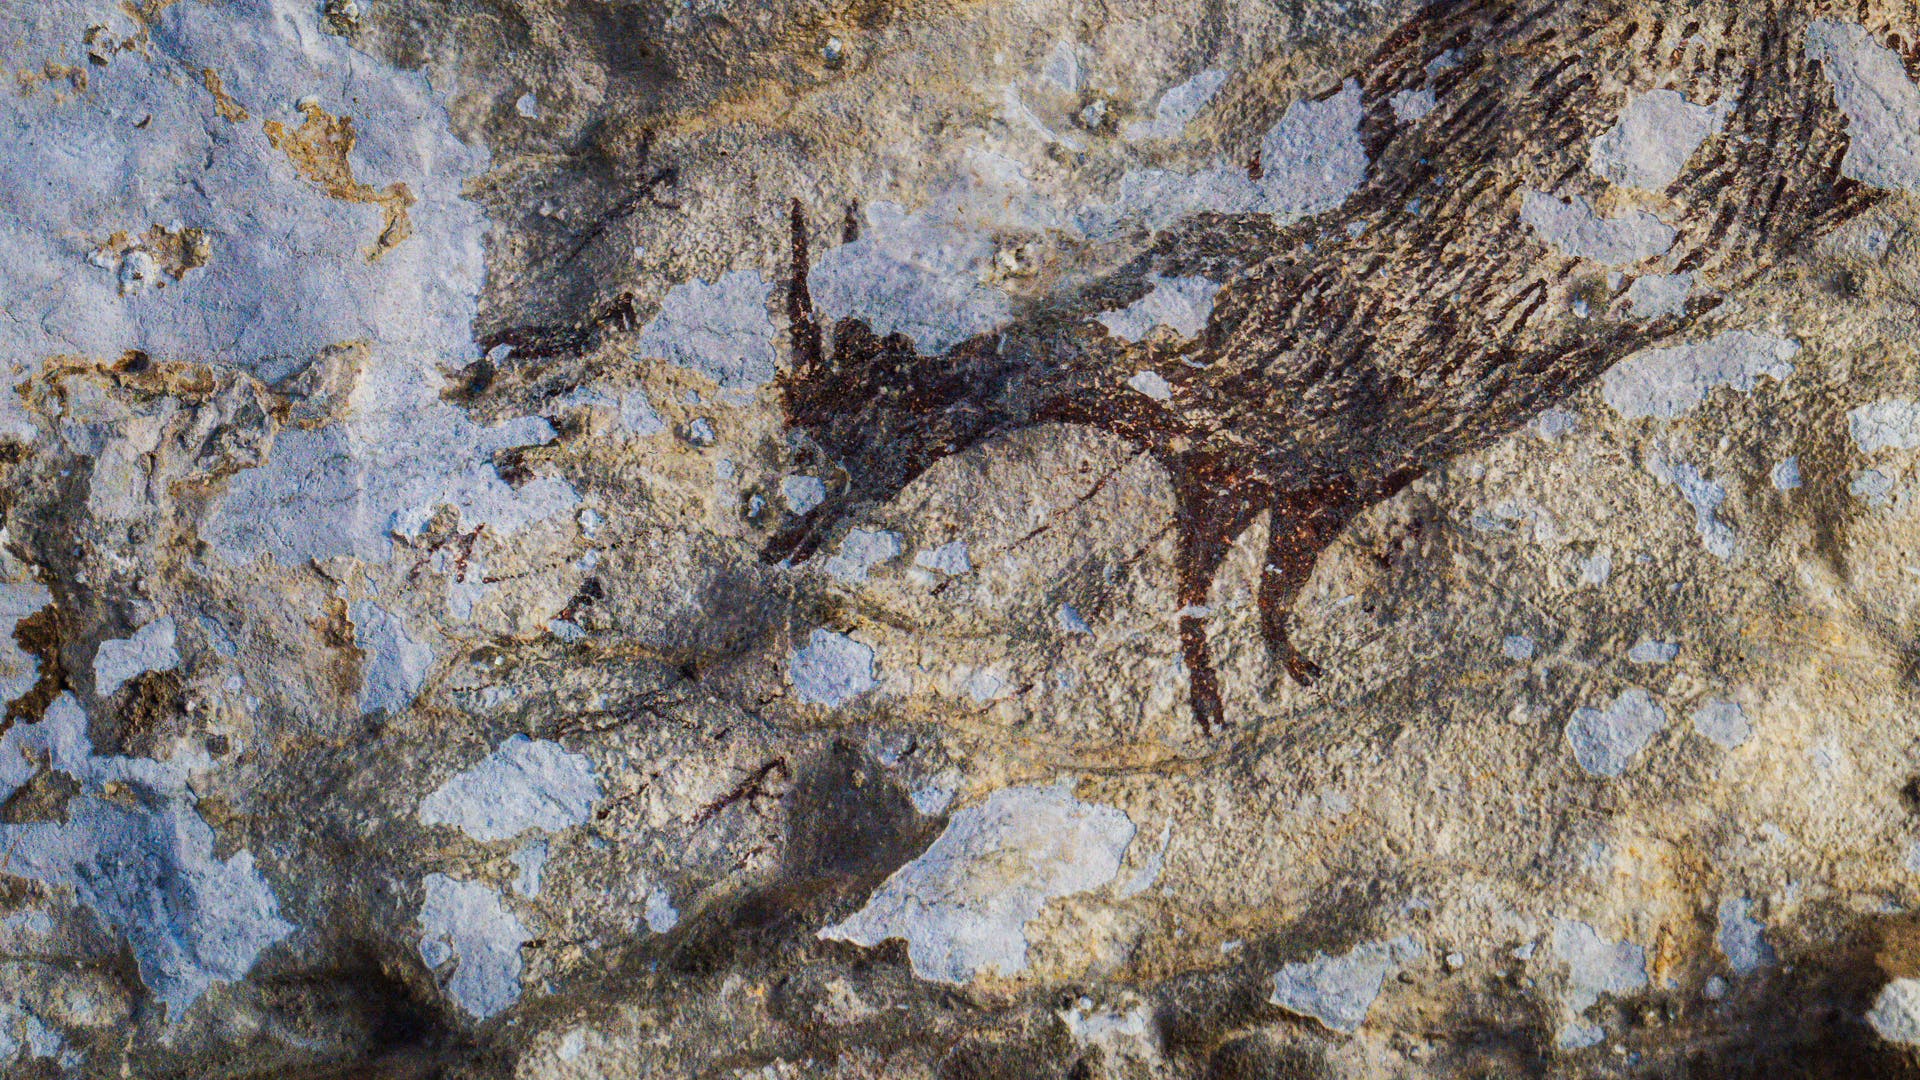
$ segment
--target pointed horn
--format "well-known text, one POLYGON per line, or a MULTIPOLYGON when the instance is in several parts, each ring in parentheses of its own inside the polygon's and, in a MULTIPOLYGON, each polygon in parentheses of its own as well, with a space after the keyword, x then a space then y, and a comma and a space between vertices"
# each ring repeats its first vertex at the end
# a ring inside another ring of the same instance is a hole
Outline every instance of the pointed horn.
POLYGON ((795 376, 804 376, 821 370, 824 366, 821 331, 815 318, 808 285, 810 269, 806 212, 801 201, 796 197, 791 201, 790 214, 791 240, 791 278, 788 291, 788 308, 795 376))

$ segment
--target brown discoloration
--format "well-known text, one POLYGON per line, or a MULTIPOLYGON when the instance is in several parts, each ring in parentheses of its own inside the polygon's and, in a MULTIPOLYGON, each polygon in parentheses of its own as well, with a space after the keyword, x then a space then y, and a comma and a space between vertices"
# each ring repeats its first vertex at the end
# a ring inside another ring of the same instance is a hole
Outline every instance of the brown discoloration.
POLYGON ((369 262, 377 260, 411 235, 409 209, 417 201, 406 182, 395 181, 381 190, 356 179, 349 159, 356 140, 352 117, 333 115, 309 100, 299 106, 304 118, 299 128, 290 130, 278 121, 268 120, 262 124, 271 145, 285 154, 297 172, 335 199, 378 206, 384 219, 374 244, 364 253, 369 262))
POLYGON ((214 69, 208 67, 201 70, 203 83, 213 99, 216 112, 224 119, 231 123, 245 122, 249 117, 248 112, 225 91, 223 80, 214 69))
POLYGON ((67 822, 67 804, 81 790, 78 781, 67 773, 44 768, 0 803, 0 824, 23 824, 41 822, 67 822))
MULTIPOLYGON (((185 227, 176 230, 153 224, 144 233, 132 235, 123 230, 114 232, 90 252, 90 259, 99 265, 116 266, 120 259, 135 251, 143 251, 153 258, 157 268, 175 281, 182 279, 188 271, 205 266, 212 258, 212 240, 201 228, 185 227)), ((154 281, 157 287, 165 287, 165 280, 154 281)))
POLYGON ((96 744, 110 746, 120 755, 135 757, 159 757, 173 738, 184 732, 186 699, 184 683, 179 672, 171 670, 145 672, 132 679, 116 696, 120 701, 113 720, 117 728, 108 739, 96 739, 96 744))
MULTIPOLYGON (((1303 684, 1319 670, 1288 640, 1288 613, 1319 556, 1357 515, 1447 459, 1491 443, 1587 384, 1626 355, 1693 330, 1720 301, 1705 291, 1682 314, 1634 322, 1624 296, 1638 275, 1687 271, 1721 294, 1749 285, 1807 241, 1870 208, 1881 196, 1840 175, 1847 121, 1802 44, 1816 5, 1459 0, 1425 7, 1351 74, 1363 90, 1362 139, 1371 167, 1341 209, 1280 228, 1262 215, 1197 214, 1168 230, 1130 266, 1095 287, 1034 306, 1011 326, 925 357, 901 334, 882 339, 856 317, 822 328, 806 291, 808 213, 793 205, 792 366, 780 383, 787 419, 848 471, 845 486, 766 545, 767 560, 806 559, 853 508, 890 499, 937 460, 1012 431, 1050 421, 1096 426, 1130 441, 1170 471, 1177 496, 1179 627, 1196 719, 1206 728, 1223 716, 1203 612, 1219 565, 1238 536, 1267 511, 1271 538, 1259 592, 1261 623, 1272 656, 1303 684), (1706 139, 1668 190, 1644 199, 1678 234, 1670 252, 1627 267, 1609 284, 1607 268, 1551 249, 1518 215, 1526 191, 1586 199, 1607 214, 1642 205, 1588 172, 1588 152, 1635 92, 1674 88, 1698 104, 1734 103, 1721 132, 1706 139), (1155 335, 1135 346, 1107 335, 1091 317, 1142 296, 1151 273, 1223 279, 1208 327, 1190 344, 1155 335), (1397 92, 1431 90, 1438 105, 1424 120, 1400 123, 1390 105, 1397 92), (1164 403, 1131 390, 1129 377, 1156 372, 1173 390, 1164 403)), ((1867 22, 1885 41, 1890 20, 1871 2, 1835 12, 1867 22)))
POLYGON ((61 650, 64 638, 59 607, 50 605, 18 621, 13 631, 15 640, 21 650, 39 660, 39 674, 34 686, 21 696, 7 703, 4 718, 0 723, 0 734, 16 722, 37 723, 43 718, 46 710, 60 693, 70 688, 61 650))

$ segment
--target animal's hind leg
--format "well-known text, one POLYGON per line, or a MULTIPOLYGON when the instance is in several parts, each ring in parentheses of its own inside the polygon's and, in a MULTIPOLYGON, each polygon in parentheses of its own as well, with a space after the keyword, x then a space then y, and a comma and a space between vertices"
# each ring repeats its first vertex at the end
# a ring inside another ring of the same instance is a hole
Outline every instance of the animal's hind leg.
POLYGON ((1189 675, 1191 708, 1204 734, 1225 721, 1218 678, 1210 658, 1207 605, 1213 581, 1234 540, 1243 532, 1257 511, 1257 503, 1247 492, 1237 491, 1224 495, 1184 500, 1179 517, 1180 545, 1178 559, 1180 616, 1179 627, 1183 659, 1189 675))
POLYGON ((1351 483, 1342 482, 1278 496, 1271 505, 1267 556, 1260 579, 1258 604, 1270 658, 1282 663, 1296 683, 1307 687, 1322 671, 1290 642, 1287 623, 1295 600, 1314 569, 1320 552, 1330 545, 1359 509, 1351 483))

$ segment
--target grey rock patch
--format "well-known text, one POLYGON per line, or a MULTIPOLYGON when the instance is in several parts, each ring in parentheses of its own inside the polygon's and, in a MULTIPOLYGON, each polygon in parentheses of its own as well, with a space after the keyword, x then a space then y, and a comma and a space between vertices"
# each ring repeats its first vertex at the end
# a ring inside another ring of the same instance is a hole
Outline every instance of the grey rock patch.
POLYGON ((1920 979, 1908 978, 1895 978, 1881 989, 1865 1019, 1882 1039, 1905 1046, 1920 1046, 1920 979))
POLYGON ((1770 472, 1770 481, 1777 490, 1787 492, 1797 489, 1802 483, 1801 471, 1798 456, 1793 456, 1783 460, 1775 465, 1770 472))
POLYGON ((1581 1016, 1605 994, 1628 995, 1647 986, 1645 949, 1629 942, 1609 942, 1602 939, 1595 928, 1582 921, 1559 918, 1554 920, 1553 947, 1555 956, 1567 965, 1568 974, 1563 1003, 1570 1015, 1560 1032, 1559 1046, 1571 1049, 1592 1045, 1604 1037, 1604 1032, 1596 1025, 1585 1022, 1581 1016))
POLYGON ((1848 415, 1850 436, 1862 452, 1871 454, 1886 449, 1911 450, 1920 447, 1920 403, 1910 400, 1889 398, 1850 410, 1848 415))
POLYGON ((1752 903, 1744 897, 1727 897, 1720 902, 1717 911, 1718 927, 1715 940, 1735 974, 1746 975, 1774 964, 1776 954, 1764 937, 1764 926, 1751 915, 1752 903))
POLYGON ((433 648, 412 636, 402 619, 372 601, 360 600, 351 605, 350 615, 354 625, 356 643, 365 655, 359 705, 362 712, 397 712, 409 706, 425 682, 434 660, 433 648))
POLYGON ((1731 750, 1745 744, 1752 735, 1751 725, 1738 703, 1712 699, 1700 706, 1690 717, 1694 730, 1723 749, 1731 750))
POLYGON ((874 654, 871 648, 844 635, 817 627, 812 631, 807 646, 789 653, 788 674, 797 698, 802 702, 836 708, 874 687, 876 683, 873 666, 874 654))
POLYGON ((1205 328, 1212 311, 1214 297, 1222 286, 1203 277, 1162 277, 1150 275, 1151 288, 1148 293, 1125 308, 1096 316, 1096 320, 1117 336, 1131 342, 1140 342, 1156 326, 1167 326, 1184 338, 1193 338, 1205 328))
POLYGON ((1684 315, 1688 298, 1693 288, 1694 276, 1690 271, 1671 275, 1650 274, 1637 277, 1627 291, 1626 298, 1630 304, 1632 317, 1641 320, 1650 320, 1663 317, 1684 315))
POLYGON ((98 646, 93 663, 95 691, 101 697, 110 696, 129 679, 150 671, 173 670, 182 660, 176 646, 176 626, 171 616, 162 616, 145 624, 129 638, 103 641, 98 646))
POLYGON ((537 898, 541 890, 545 866, 549 853, 549 844, 544 840, 535 839, 524 844, 509 858, 518 871, 512 886, 515 893, 528 898, 537 898))
POLYGON ((1754 331, 1738 330, 1724 332, 1699 343, 1647 350, 1634 354, 1608 370, 1601 378, 1602 397, 1627 420, 1647 417, 1676 418, 1699 406, 1714 387, 1729 386, 1740 392, 1750 392, 1761 376, 1785 381, 1795 369, 1787 361, 1799 353, 1801 347, 1792 340, 1754 331))
POLYGON ((1668 723, 1664 710, 1641 688, 1631 687, 1624 691, 1604 710, 1587 707, 1576 709, 1565 730, 1576 761, 1588 774, 1606 778, 1616 778, 1668 723))
POLYGON ((78 780, 82 791, 68 803, 66 821, 0 824, 0 851, 6 852, 6 874, 73 889, 78 900, 126 938, 138 965, 140 977, 166 1006, 168 1024, 177 1023, 211 985, 244 980, 261 952, 296 929, 280 917, 275 896, 244 849, 223 860, 214 855, 215 834, 196 810, 187 776, 209 764, 203 753, 181 752, 168 762, 94 755, 86 730, 86 716, 70 695, 62 694, 38 724, 13 726, 0 740, 0 803, 35 775, 37 760, 78 780), (133 807, 103 797, 108 785, 140 794, 133 807))
POLYGON ((420 803, 416 816, 422 825, 452 825, 482 843, 510 839, 535 828, 552 834, 583 824, 602 794, 589 758, 570 752, 555 742, 514 734, 474 766, 448 779, 420 803))
POLYGON ((804 515, 824 502, 827 494, 824 482, 817 477, 802 475, 788 477, 782 480, 780 487, 782 498, 791 514, 804 515))
POLYGON ((671 287, 664 297, 660 311, 643 329, 636 348, 641 356, 655 356, 702 373, 724 388, 755 388, 769 382, 776 371, 773 340, 777 332, 766 308, 773 288, 753 270, 727 272, 710 284, 696 279, 671 287))
POLYGON ((915 565, 951 576, 958 576, 970 573, 972 569, 967 544, 963 541, 955 540, 931 549, 923 549, 916 553, 914 560, 915 565))
POLYGON ((1397 92, 1391 97, 1389 102, 1396 119, 1403 123, 1415 123, 1431 114, 1437 106, 1437 99, 1432 89, 1404 90, 1397 92))
POLYGON ((1856 23, 1824 18, 1811 22, 1806 39, 1807 57, 1821 62, 1823 74, 1833 86, 1838 105, 1848 118, 1848 149, 1842 163, 1842 174, 1874 187, 1912 191, 1920 190, 1920 90, 1908 77, 1900 56, 1879 41, 1869 29, 1856 23))
POLYGON ((1141 371, 1128 378, 1127 385, 1137 392, 1156 401, 1165 402, 1172 398, 1172 388, 1165 378, 1155 372, 1141 371))
POLYGON ((1702 142, 1720 129, 1734 101, 1725 97, 1714 107, 1695 105, 1678 92, 1665 88, 1632 96, 1613 127, 1593 142, 1589 164, 1593 172, 1619 185, 1651 191, 1663 190, 1673 182, 1702 142))
POLYGON ((876 334, 905 333, 924 353, 941 353, 963 340, 998 327, 1012 316, 1007 294, 985 283, 996 249, 991 237, 950 224, 934 211, 910 213, 894 203, 876 202, 865 208, 865 226, 858 239, 821 254, 808 280, 814 301, 828 317, 856 316, 867 321, 876 334))
POLYGON ((1849 494, 1875 507, 1885 507, 1893 501, 1895 489, 1894 480, 1877 470, 1869 469, 1857 472, 1849 484, 1849 494))
POLYGON ((1340 956, 1318 955, 1310 960, 1286 965, 1273 977, 1274 989, 1268 1001, 1298 1015, 1314 1019, 1334 1031, 1351 1034, 1360 1029, 1387 978, 1424 955, 1424 948, 1408 935, 1393 940, 1363 944, 1340 956))
POLYGON ((933 981, 960 984, 989 969, 1008 977, 1027 968, 1025 926, 1051 900, 1095 889, 1113 880, 1136 831, 1131 819, 1117 808, 1081 802, 1063 785, 1006 788, 992 793, 983 804, 954 812, 943 832, 925 852, 890 876, 854 916, 818 932, 820 937, 871 947, 888 938, 904 938, 915 975, 933 981))
POLYGON ((493 890, 479 881, 463 881, 435 872, 423 880, 424 898, 418 918, 421 929, 420 955, 435 969, 451 957, 457 965, 446 982, 446 990, 456 1005, 471 1016, 484 1020, 500 1012, 520 998, 521 945, 533 937, 493 890))
POLYGON ((1727 494, 1723 486, 1707 479, 1695 466, 1683 461, 1669 461, 1659 453, 1652 453, 1644 460, 1647 471, 1657 478, 1676 487, 1695 512, 1696 530, 1708 552, 1723 560, 1730 559, 1735 551, 1735 533, 1731 527, 1718 520, 1717 511, 1724 502, 1727 494))
POLYGON ((644 913, 644 920, 649 930, 657 935, 669 932, 679 924, 680 914, 671 901, 669 894, 662 887, 656 886, 648 892, 644 913))
POLYGON ((1126 140, 1134 142, 1152 139, 1169 140, 1178 137, 1189 123, 1211 100, 1228 78, 1227 72, 1209 68, 1164 92, 1156 103, 1152 120, 1131 122, 1123 127, 1122 134, 1126 140))
POLYGON ((849 584, 858 584, 866 581, 872 568, 898 557, 904 551, 900 535, 890 531, 873 531, 855 528, 849 531, 835 555, 825 561, 824 568, 836 578, 849 584))
POLYGON ((1533 658, 1535 651, 1535 645, 1531 638, 1524 635, 1508 635, 1502 641, 1502 652, 1507 658, 1518 661, 1527 661, 1533 658))
POLYGON ((1578 418, 1572 413, 1560 408, 1550 408, 1537 415, 1531 425, 1535 431, 1549 441, 1578 429, 1578 418))
POLYGON ((1676 658, 1679 652, 1679 644, 1644 637, 1628 650, 1627 657, 1632 663, 1651 665, 1662 665, 1670 662, 1676 658))
POLYGON ((1564 254, 1608 265, 1626 266, 1668 251, 1677 235, 1674 229, 1649 212, 1635 211, 1612 218, 1599 217, 1585 199, 1577 195, 1564 202, 1544 193, 1528 190, 1523 197, 1521 219, 1538 232, 1543 241, 1564 254))

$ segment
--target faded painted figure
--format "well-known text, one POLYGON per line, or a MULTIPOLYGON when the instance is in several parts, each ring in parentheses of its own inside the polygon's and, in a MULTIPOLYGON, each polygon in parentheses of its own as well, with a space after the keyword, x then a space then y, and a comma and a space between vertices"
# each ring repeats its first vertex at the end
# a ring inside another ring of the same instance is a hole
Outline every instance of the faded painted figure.
MULTIPOLYGON (((1727 297, 1896 188, 1920 183, 1920 56, 1912 23, 1885 2, 1648 3, 1643 0, 1469 0, 1426 7, 1325 98, 1357 92, 1365 174, 1341 206, 1282 224, 1267 213, 1194 213, 1154 236, 1122 272, 1021 313, 1013 325, 927 357, 903 334, 881 338, 857 318, 820 326, 808 295, 808 209, 794 204, 791 314, 795 363, 782 382, 787 416, 847 471, 844 487, 773 540, 768 559, 806 558, 853 508, 892 497, 936 460, 1012 430, 1043 423, 1090 424, 1125 438, 1169 469, 1177 492, 1179 630, 1195 719, 1207 730, 1225 718, 1208 644, 1208 594, 1226 552, 1265 511, 1270 535, 1257 602, 1272 658, 1303 685, 1320 672, 1287 633, 1291 605, 1323 552, 1357 514, 1441 462, 1498 438, 1574 392, 1632 352, 1682 336, 1727 297), (1130 343, 1092 317, 1138 300, 1163 278, 1198 274, 1223 283, 1204 331, 1188 342, 1161 335, 1130 343)), ((1265 170, 1316 165, 1267 160, 1265 170)))

